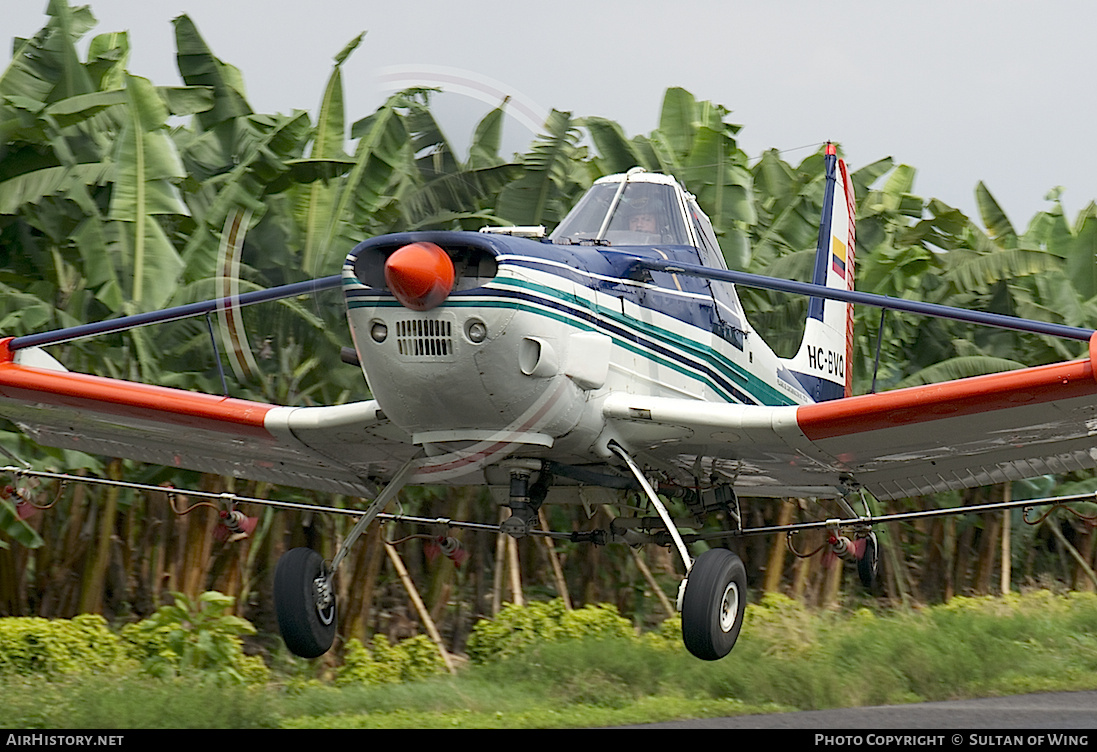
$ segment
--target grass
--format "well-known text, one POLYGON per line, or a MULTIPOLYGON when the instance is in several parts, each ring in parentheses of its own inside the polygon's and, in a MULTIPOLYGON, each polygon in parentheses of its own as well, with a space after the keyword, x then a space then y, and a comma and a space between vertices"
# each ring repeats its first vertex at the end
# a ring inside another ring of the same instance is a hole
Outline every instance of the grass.
POLYGON ((1044 591, 1001 599, 955 599, 946 605, 912 611, 811 612, 786 599, 770 597, 752 607, 740 642, 729 657, 711 664, 691 658, 676 643, 625 639, 542 641, 508 660, 466 667, 458 675, 405 684, 334 686, 287 677, 257 689, 193 678, 164 681, 134 677, 85 677, 56 682, 24 677, 5 677, 0 712, 7 728, 555 728, 605 726, 689 718, 993 696, 1038 691, 1097 689, 1097 596, 1090 594, 1053 595, 1044 591))

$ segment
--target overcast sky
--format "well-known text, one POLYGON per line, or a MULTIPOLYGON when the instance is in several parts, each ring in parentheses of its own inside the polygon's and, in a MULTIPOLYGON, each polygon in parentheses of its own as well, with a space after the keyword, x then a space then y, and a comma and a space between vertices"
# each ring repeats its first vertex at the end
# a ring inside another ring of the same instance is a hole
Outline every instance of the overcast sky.
MULTIPOLYGON (((466 145, 469 127, 506 93, 519 105, 508 125, 510 149, 523 150, 532 136, 527 125, 550 108, 616 119, 630 136, 655 129, 664 90, 677 85, 733 110, 732 121, 743 125, 739 143, 752 158, 769 148, 787 149, 786 160, 796 163, 826 139, 841 143, 853 170, 887 155, 918 169, 915 194, 937 197, 974 215, 974 187, 983 179, 1019 230, 1043 207, 1048 189, 1064 186, 1063 201, 1070 218, 1097 196, 1097 147, 1093 142, 1095 102, 1090 77, 1097 68, 1097 3, 1080 0, 921 0, 907 4, 870 0, 692 0, 556 0, 552 3, 481 0, 411 2, 224 0, 92 0, 91 7, 100 24, 93 32, 131 31, 130 72, 163 84, 178 83, 171 18, 188 13, 216 55, 242 70, 252 107, 261 112, 315 111, 336 54, 362 30, 369 33, 344 68, 349 120, 366 116, 391 90, 418 83, 443 83, 453 92, 438 103, 444 124, 458 147, 466 145)), ((2 37, 28 36, 44 25, 47 0, 8 0, 0 21, 2 37)))

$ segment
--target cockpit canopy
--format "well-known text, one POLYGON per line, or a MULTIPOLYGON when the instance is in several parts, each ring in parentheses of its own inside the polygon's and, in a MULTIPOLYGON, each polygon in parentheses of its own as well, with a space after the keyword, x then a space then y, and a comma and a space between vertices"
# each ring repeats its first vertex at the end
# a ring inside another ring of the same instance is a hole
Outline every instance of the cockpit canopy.
POLYGON ((649 245, 658 244, 691 245, 684 226, 676 192, 672 186, 658 183, 625 181, 597 183, 588 191, 552 234, 553 242, 604 241, 613 245, 649 245))
POLYGON ((721 256, 711 223, 697 205, 695 198, 687 192, 670 176, 646 172, 637 167, 627 173, 600 178, 568 214, 551 235, 552 242, 560 244, 651 245, 694 246, 705 256, 721 256))

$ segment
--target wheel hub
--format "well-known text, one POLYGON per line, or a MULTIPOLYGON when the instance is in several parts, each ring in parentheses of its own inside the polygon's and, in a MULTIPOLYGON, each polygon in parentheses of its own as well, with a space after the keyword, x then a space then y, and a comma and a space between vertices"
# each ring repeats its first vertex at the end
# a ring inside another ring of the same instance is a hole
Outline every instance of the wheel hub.
POLYGON ((739 592, 736 582, 730 582, 727 586, 721 599, 719 615, 719 624, 722 631, 726 633, 730 631, 733 627, 737 618, 739 603, 739 592))
POLYGON ((331 578, 324 574, 322 574, 314 580, 314 597, 317 614, 321 622, 326 626, 331 625, 335 617, 335 600, 333 596, 331 578))

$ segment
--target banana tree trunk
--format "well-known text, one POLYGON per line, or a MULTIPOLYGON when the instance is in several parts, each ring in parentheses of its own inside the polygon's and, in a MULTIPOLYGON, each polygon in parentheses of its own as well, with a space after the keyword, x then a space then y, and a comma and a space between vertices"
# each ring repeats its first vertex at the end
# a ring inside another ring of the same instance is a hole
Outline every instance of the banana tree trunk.
MULTIPOLYGON (((108 486, 104 494, 104 498, 97 520, 95 540, 85 564, 78 607, 78 613, 102 613, 103 601, 103 592, 107 569, 110 563, 110 546, 116 520, 118 499, 120 490, 117 486, 108 486)), ((120 480, 122 472, 122 460, 114 459, 107 465, 107 476, 114 480, 120 480)))

